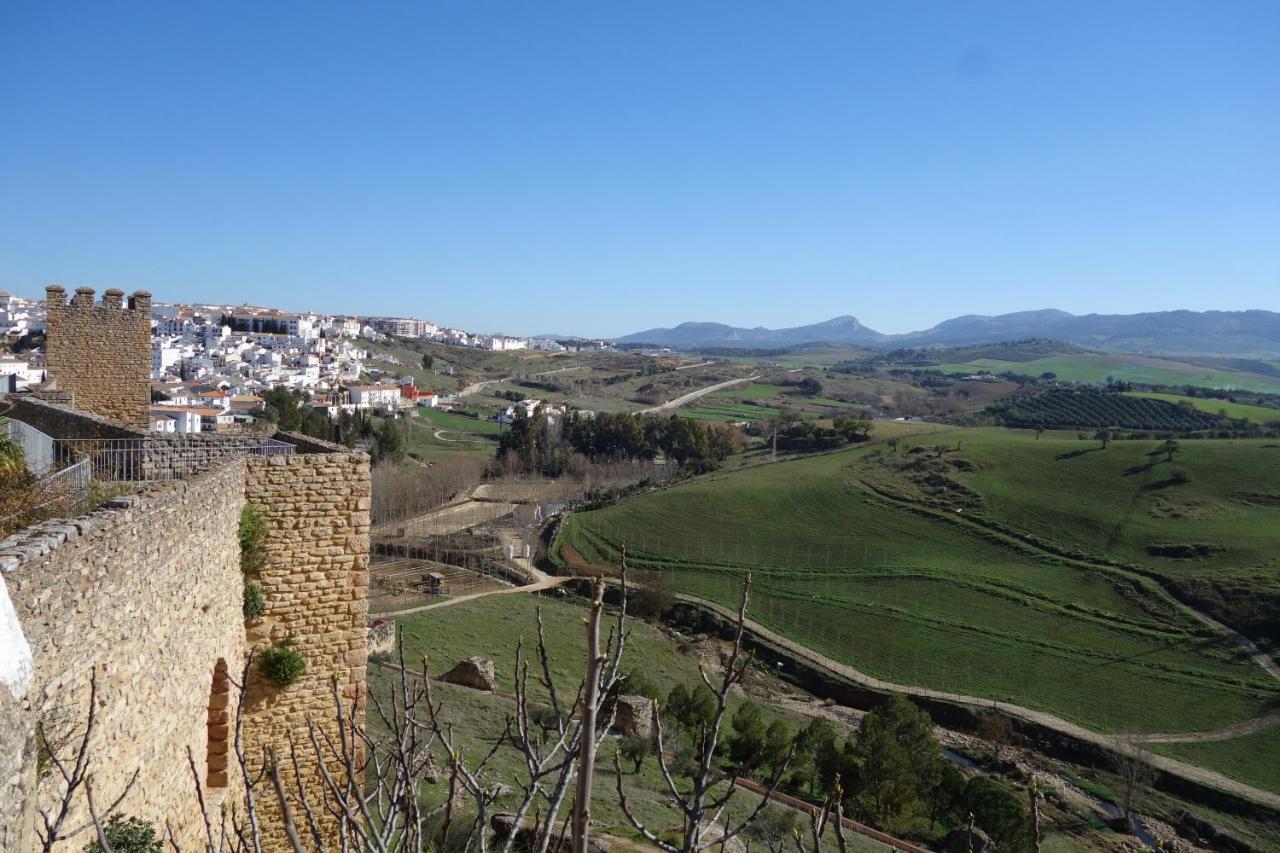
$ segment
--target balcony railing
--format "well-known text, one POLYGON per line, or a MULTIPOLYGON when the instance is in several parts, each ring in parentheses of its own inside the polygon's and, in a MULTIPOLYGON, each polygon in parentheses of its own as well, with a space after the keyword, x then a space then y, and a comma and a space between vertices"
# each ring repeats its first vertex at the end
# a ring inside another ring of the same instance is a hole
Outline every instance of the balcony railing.
POLYGON ((246 456, 273 456, 294 454, 295 445, 269 438, 244 436, 204 436, 200 434, 113 439, 79 438, 53 438, 20 421, 8 420, 5 427, 11 439, 22 448, 30 470, 39 476, 82 465, 90 480, 102 482, 143 482, 178 479, 206 470, 228 459, 246 456))

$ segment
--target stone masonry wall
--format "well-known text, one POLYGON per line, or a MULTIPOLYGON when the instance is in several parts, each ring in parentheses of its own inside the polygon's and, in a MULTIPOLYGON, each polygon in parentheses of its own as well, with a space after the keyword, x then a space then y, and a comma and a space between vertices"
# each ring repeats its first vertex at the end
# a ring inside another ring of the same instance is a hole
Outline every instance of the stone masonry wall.
MULTIPOLYGON (((73 439, 83 452, 93 454, 96 448, 119 448, 106 451, 95 457, 95 476, 122 480, 154 480, 173 479, 208 470, 226 459, 241 455, 248 449, 260 452, 268 435, 262 432, 239 434, 202 433, 186 434, 162 434, 133 428, 104 417, 80 411, 72 407, 21 394, 10 394, 5 401, 10 406, 6 416, 22 421, 56 439, 73 439), (101 440, 113 441, 112 445, 98 445, 101 440)), ((332 452, 335 446, 295 434, 282 434, 280 438, 304 452, 332 452)))
POLYGON ((46 364, 48 377, 56 380, 58 390, 72 392, 75 408, 116 420, 133 427, 147 429, 150 400, 150 293, 139 291, 129 298, 126 307, 123 292, 115 289, 106 291, 100 304, 95 304, 93 288, 79 288, 69 303, 61 286, 51 285, 46 290, 47 324, 46 364))
MULTIPOLYGON (((305 747, 308 720, 334 732, 333 678, 347 707, 363 708, 367 652, 370 472, 368 455, 320 442, 309 442, 304 449, 322 451, 286 456, 248 458, 245 498, 262 508, 267 519, 266 564, 259 579, 267 599, 267 611, 248 638, 257 647, 291 637, 307 662, 306 673, 294 684, 281 690, 255 671, 247 684, 247 711, 244 730, 249 755, 259 761, 264 744, 286 744, 289 733, 305 747)), ((264 833, 267 849, 283 849, 285 841, 273 802, 264 803, 264 833)), ((321 785, 315 771, 303 772, 313 808, 322 801, 321 785)), ((301 814, 301 805, 294 801, 293 812, 301 814)), ((294 789, 291 778, 286 780, 286 790, 294 789)))
MULTIPOLYGON (((55 740, 83 727, 91 672, 98 676, 98 715, 90 752, 96 799, 108 803, 122 791, 135 770, 140 775, 120 810, 173 829, 183 849, 200 849, 203 830, 187 756, 188 747, 206 784, 211 689, 220 660, 238 677, 246 653, 237 529, 244 498, 245 464, 235 459, 208 473, 181 481, 153 484, 82 518, 39 524, 0 543, 0 570, 34 657, 34 674, 20 705, 30 727, 40 720, 55 740)), ((40 803, 47 806, 54 795, 55 775, 46 771, 39 784, 40 803)), ((214 811, 225 796, 237 796, 234 777, 231 788, 205 789, 214 811)), ((88 816, 81 796, 67 826, 80 825, 88 816)), ((7 839, 0 849, 35 850, 34 841, 7 839)), ((88 840, 83 834, 59 847, 78 852, 88 840)), ((0 806, 16 796, 0 779, 0 806)), ((25 756, 28 771, 35 756, 25 756)))

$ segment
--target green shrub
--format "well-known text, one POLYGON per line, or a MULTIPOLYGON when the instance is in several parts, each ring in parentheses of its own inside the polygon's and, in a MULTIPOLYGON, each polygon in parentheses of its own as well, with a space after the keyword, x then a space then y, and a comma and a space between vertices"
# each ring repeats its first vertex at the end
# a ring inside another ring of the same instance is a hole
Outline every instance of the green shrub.
MULTIPOLYGON (((110 848, 113 853, 161 853, 163 846, 162 842, 156 835, 156 830, 153 823, 115 813, 110 816, 103 827, 103 834, 110 848)), ((102 853, 103 849, 96 839, 83 848, 84 853, 102 853)))
POLYGON ((305 671, 306 663, 302 654, 294 648, 294 639, 290 636, 277 645, 265 648, 261 653, 259 666, 262 673, 280 687, 285 688, 296 682, 305 671))
POLYGON ((245 582, 243 590, 243 615, 246 620, 256 619, 265 613, 267 605, 266 599, 261 585, 255 582, 245 582))
POLYGON ((265 563, 265 551, 263 546, 267 531, 266 517, 262 508, 255 504, 246 504, 242 510, 239 523, 238 533, 241 556, 241 569, 247 574, 256 573, 262 569, 265 563))

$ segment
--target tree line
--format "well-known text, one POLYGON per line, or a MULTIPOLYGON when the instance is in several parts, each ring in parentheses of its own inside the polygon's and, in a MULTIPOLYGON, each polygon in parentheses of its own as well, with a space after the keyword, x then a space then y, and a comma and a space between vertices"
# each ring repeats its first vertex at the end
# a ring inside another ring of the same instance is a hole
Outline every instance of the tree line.
POLYGON ((522 408, 517 409, 510 427, 500 436, 497 453, 499 460, 550 476, 557 476, 566 470, 571 456, 579 454, 592 461, 652 460, 661 455, 670 461, 695 471, 712 470, 729 456, 741 450, 741 437, 729 426, 701 422, 676 416, 640 415, 621 413, 599 413, 592 415, 572 409, 560 418, 550 418, 543 407, 538 407, 531 416, 522 408))

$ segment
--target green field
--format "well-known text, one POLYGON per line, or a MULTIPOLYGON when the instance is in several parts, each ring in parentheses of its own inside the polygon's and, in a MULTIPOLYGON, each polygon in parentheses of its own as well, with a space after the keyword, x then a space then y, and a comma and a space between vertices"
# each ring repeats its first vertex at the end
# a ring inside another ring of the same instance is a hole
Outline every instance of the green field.
MULTIPOLYGON (((700 420, 730 422, 755 421, 775 417, 781 414, 781 408, 768 405, 755 405, 739 402, 727 402, 685 407, 676 411, 682 417, 700 420)), ((812 412, 799 412, 799 417, 803 420, 817 419, 819 415, 812 412)))
MULTIPOLYGON (((441 674, 460 660, 477 655, 494 660, 499 689, 510 693, 514 689, 516 644, 523 640, 527 654, 536 652, 536 609, 542 608, 551 669, 564 701, 570 702, 582 676, 585 658, 584 609, 576 600, 561 600, 530 595, 498 595, 397 618, 398 625, 403 629, 405 657, 420 669, 422 655, 428 655, 430 673, 441 674)), ((514 709, 512 703, 499 697, 445 684, 432 686, 445 719, 456 723, 456 733, 464 753, 474 762, 483 755, 514 709)), ((678 642, 644 622, 630 621, 622 671, 637 669, 664 692, 678 684, 692 687, 699 682, 697 657, 679 652, 678 642)), ((629 801, 643 819, 663 831, 675 820, 656 762, 648 758, 637 775, 627 766, 623 773, 629 801)), ((628 838, 636 836, 618 807, 612 758, 618 741, 605 739, 597 766, 591 821, 602 831, 628 838)), ((522 757, 511 747, 499 748, 489 766, 488 779, 510 785, 517 777, 522 757)), ((370 667, 370 689, 384 695, 395 678, 383 668, 370 667)), ((794 728, 805 725, 806 718, 765 705, 765 715, 782 719, 794 728)), ((857 851, 883 851, 889 848, 853 834, 849 836, 850 849, 857 851)), ((745 794, 730 808, 731 815, 742 817, 754 799, 745 794)), ((429 787, 423 799, 432 804, 443 802, 445 785, 429 787)), ((536 701, 544 700, 547 692, 530 677, 530 696, 536 701)), ((497 805, 514 807, 512 795, 505 795, 497 805)), ((743 699, 736 695, 730 701, 735 708, 743 699)))
POLYGON ((1280 422, 1280 409, 1275 409, 1231 402, 1224 400, 1199 398, 1180 395, 1149 392, 1129 392, 1130 396, 1146 397, 1176 404, 1187 403, 1198 410, 1212 414, 1225 413, 1228 418, 1245 420, 1262 425, 1274 422, 1280 422))
POLYGON ((776 397, 788 392, 788 387, 780 385, 757 383, 753 382, 743 386, 739 386, 714 392, 708 395, 709 398, 724 399, 758 399, 776 397))
POLYGON ((1005 361, 983 357, 970 362, 937 365, 936 369, 951 373, 973 373, 985 371, 997 374, 1008 371, 1022 375, 1037 376, 1051 371, 1062 381, 1101 384, 1110 376, 1115 380, 1156 385, 1191 385, 1199 387, 1246 390, 1280 394, 1280 378, 1250 372, 1203 366, 1170 359, 1136 355, 1088 353, 1076 355, 1059 355, 1027 361, 1005 361))
MULTIPOLYGON (((1147 558, 1143 544, 1171 537, 1168 515, 1180 511, 1193 525, 1187 539, 1234 540, 1235 556, 1214 555, 1190 569, 1151 557, 1151 571, 1225 573, 1241 581, 1240 561, 1273 560, 1280 534, 1275 510, 1225 501, 1223 495, 1245 487, 1273 489, 1280 471, 1280 453, 1249 442, 1188 442, 1177 463, 1191 470, 1190 492, 1143 489, 1161 479, 1160 464, 1132 476, 1124 471, 1147 464, 1154 443, 1092 452, 1093 443, 997 430, 955 430, 944 437, 976 469, 966 477, 970 509, 959 512, 910 500, 910 482, 892 465, 879 465, 880 445, 705 477, 568 519, 560 539, 592 563, 615 559, 622 544, 637 565, 668 572, 675 588, 730 604, 739 577, 749 571, 755 578, 754 618, 822 652, 878 677, 1017 702, 1105 731, 1176 731, 1209 729, 1253 717, 1280 698, 1280 686, 1139 571, 1064 558, 968 520, 967 512, 1089 552, 1147 558), (1220 511, 1206 519, 1189 518, 1200 500, 1222 503, 1220 511), (867 484, 908 493, 908 501, 877 495, 867 484)), ((942 435, 903 439, 902 458, 913 441, 932 447, 942 435)))
POLYGON ((1153 751, 1173 758, 1207 767, 1239 781, 1272 791, 1280 791, 1280 725, 1276 725, 1245 736, 1226 740, 1195 743, 1158 743, 1148 745, 1153 751))
POLYGON ((406 446, 407 450, 425 461, 434 461, 461 454, 485 458, 491 458, 496 451, 496 438, 500 431, 500 425, 493 421, 471 418, 461 414, 419 407, 419 417, 409 420, 409 438, 406 446))
POLYGON ((454 412, 448 412, 435 409, 420 407, 420 416, 441 429, 456 430, 466 433, 478 435, 497 435, 501 430, 501 425, 493 420, 473 418, 454 412))

